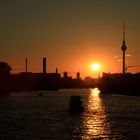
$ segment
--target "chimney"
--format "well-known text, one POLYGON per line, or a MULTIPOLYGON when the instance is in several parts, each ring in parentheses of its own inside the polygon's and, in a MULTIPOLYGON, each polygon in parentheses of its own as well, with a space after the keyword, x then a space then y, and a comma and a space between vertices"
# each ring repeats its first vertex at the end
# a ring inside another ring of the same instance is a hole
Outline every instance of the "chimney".
POLYGON ((28 62, 27 57, 25 60, 25 71, 27 74, 27 70, 28 62))
POLYGON ((46 58, 44 56, 43 61, 43 74, 46 74, 46 58))
POLYGON ((58 74, 58 68, 56 68, 56 74, 58 74))

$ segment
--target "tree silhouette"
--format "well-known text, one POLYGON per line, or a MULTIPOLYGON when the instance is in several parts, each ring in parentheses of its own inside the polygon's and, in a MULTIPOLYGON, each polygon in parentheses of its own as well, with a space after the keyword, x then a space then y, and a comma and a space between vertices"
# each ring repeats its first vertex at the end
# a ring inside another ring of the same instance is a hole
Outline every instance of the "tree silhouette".
POLYGON ((9 65, 5 62, 0 62, 0 75, 4 76, 5 75, 9 75, 11 70, 12 70, 11 66, 9 65))

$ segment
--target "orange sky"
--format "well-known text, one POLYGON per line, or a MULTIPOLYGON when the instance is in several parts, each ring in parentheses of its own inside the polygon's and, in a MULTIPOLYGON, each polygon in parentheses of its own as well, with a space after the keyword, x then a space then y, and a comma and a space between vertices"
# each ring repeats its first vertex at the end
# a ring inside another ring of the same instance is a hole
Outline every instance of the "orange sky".
MULTIPOLYGON (((121 61, 122 29, 122 23, 125 18, 126 24, 126 44, 128 48, 126 54, 130 55, 126 60, 127 65, 139 65, 140 59, 139 55, 140 49, 139 45, 140 43, 140 30, 139 26, 140 20, 140 2, 136 0, 127 0, 129 1, 121 0, 114 1, 110 0, 100 1, 92 0, 81 0, 80 2, 77 0, 69 0, 65 1, 61 0, 58 2, 57 0, 51 1, 29 1, 26 0, 22 1, 14 1, 16 2, 6 1, 0 2, 0 7, 1 11, 0 14, 1 18, 0 35, 0 60, 8 62, 12 67, 14 72, 20 72, 25 70, 25 58, 28 58, 28 70, 34 72, 42 72, 42 58, 47 57, 47 72, 54 72, 57 67, 60 72, 68 71, 73 77, 78 70, 82 76, 92 76, 97 75, 91 68, 90 63, 99 62, 101 66, 100 73, 105 72, 118 73, 122 71, 120 59, 121 61)), ((130 72, 140 72, 140 67, 134 67, 127 70, 130 72)))

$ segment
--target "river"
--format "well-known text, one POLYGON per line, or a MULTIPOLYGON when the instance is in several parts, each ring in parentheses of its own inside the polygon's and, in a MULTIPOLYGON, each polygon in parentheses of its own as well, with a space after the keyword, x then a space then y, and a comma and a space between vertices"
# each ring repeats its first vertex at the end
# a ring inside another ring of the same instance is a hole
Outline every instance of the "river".
POLYGON ((119 95, 111 94, 100 94, 97 88, 94 89, 63 89, 56 91, 39 91, 29 92, 13 93, 8 96, 0 98, 0 140, 8 139, 17 140, 82 140, 95 139, 116 140, 120 139, 125 140, 140 140, 140 97, 119 95), (68 112, 68 105, 71 95, 80 95, 83 101, 85 109, 83 113, 79 114, 75 114, 68 112), (43 96, 39 97, 40 92, 43 96))

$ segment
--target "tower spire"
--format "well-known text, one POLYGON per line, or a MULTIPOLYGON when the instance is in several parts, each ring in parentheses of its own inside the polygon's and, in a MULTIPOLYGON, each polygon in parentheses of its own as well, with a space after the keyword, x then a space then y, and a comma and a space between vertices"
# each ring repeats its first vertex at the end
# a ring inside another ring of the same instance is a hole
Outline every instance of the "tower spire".
POLYGON ((123 42, 125 42, 125 21, 123 21, 123 42))

